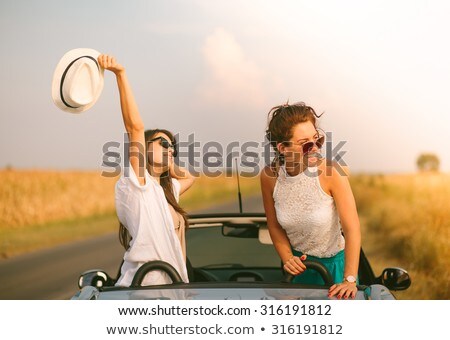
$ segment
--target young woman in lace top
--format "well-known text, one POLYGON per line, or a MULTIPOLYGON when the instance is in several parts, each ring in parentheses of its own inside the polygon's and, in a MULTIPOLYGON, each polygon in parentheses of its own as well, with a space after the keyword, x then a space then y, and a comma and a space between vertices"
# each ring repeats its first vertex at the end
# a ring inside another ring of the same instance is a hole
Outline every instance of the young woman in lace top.
POLYGON ((303 103, 281 105, 273 108, 269 111, 267 137, 276 151, 276 157, 270 166, 266 166, 261 174, 261 184, 263 200, 269 231, 275 247, 283 263, 286 272, 296 276, 292 282, 308 284, 325 284, 317 272, 306 268, 303 262, 306 258, 318 261, 325 265, 334 278, 335 284, 329 290, 329 297, 346 298, 354 298, 357 292, 356 288, 361 241, 360 226, 356 206, 346 171, 336 163, 327 161, 320 156, 319 150, 324 143, 324 136, 318 131, 315 111, 303 103))

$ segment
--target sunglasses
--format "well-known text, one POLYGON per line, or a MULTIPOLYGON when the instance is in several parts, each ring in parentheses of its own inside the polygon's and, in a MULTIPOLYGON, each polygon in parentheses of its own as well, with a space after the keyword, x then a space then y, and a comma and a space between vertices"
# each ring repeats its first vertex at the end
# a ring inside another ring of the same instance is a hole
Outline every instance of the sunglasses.
POLYGON ((177 151, 174 144, 171 144, 168 140, 161 136, 153 139, 149 140, 149 143, 152 142, 159 140, 160 141, 160 145, 164 148, 167 149, 171 148, 173 151, 173 156, 176 157, 177 153, 177 151))
POLYGON ((325 139, 326 138, 322 135, 319 135, 317 139, 314 141, 310 141, 303 143, 299 144, 291 142, 289 143, 295 145, 299 145, 302 147, 302 151, 305 155, 306 154, 316 146, 319 149, 321 149, 324 143, 325 139))

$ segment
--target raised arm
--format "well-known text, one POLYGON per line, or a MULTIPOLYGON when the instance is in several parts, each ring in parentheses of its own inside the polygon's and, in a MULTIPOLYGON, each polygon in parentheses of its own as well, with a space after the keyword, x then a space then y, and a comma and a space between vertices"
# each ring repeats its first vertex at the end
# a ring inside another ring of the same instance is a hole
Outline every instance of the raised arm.
POLYGON ((144 125, 140 116, 138 108, 130 85, 124 67, 117 62, 114 57, 102 54, 98 57, 98 61, 101 67, 114 73, 116 77, 119 91, 122 115, 124 124, 129 140, 129 155, 130 163, 141 185, 145 185, 145 166, 146 168, 145 148, 144 125))
POLYGON ((274 205, 273 192, 276 180, 276 179, 269 167, 265 167, 262 171, 260 177, 263 202, 267 220, 267 224, 270 235, 275 248, 281 259, 284 266, 285 271, 293 275, 297 275, 303 272, 306 268, 301 260, 305 260, 307 256, 302 256, 302 259, 293 255, 289 240, 284 230, 278 222, 274 205))

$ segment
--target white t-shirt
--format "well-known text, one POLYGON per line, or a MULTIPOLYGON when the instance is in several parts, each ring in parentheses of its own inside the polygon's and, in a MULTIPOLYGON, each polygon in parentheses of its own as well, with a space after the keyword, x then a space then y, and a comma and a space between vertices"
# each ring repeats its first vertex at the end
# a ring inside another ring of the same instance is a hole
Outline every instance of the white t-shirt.
MULTIPOLYGON (((169 263, 177 270, 184 282, 189 282, 185 263, 179 239, 176 235, 170 210, 161 185, 145 169, 145 185, 140 185, 133 169, 129 163, 129 168, 122 174, 115 186, 115 202, 118 219, 128 230, 131 236, 130 248, 124 253, 124 262, 121 269, 121 275, 116 284, 118 286, 130 286, 134 276, 139 267, 148 261, 159 260, 169 263)), ((168 275, 161 271, 150 271, 144 279, 141 285, 150 285, 167 284, 172 282, 168 275)), ((177 179, 172 179, 175 199, 179 201, 180 184, 177 179)))

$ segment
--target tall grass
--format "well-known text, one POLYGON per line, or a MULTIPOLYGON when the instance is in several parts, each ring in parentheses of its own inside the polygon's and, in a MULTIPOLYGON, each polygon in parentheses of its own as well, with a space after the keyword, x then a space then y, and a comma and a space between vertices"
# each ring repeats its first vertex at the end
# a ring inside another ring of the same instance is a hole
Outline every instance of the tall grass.
POLYGON ((63 172, 57 171, 0 170, 0 228, 10 227, 21 228, 31 225, 41 224, 54 221, 79 218, 102 214, 111 213, 114 208, 114 184, 117 179, 104 177, 97 172, 67 171, 63 172))
POLYGON ((351 180, 352 186, 361 218, 363 230, 363 247, 369 250, 374 263, 378 270, 394 262, 408 270, 412 276, 413 284, 407 291, 397 293, 399 297, 410 299, 450 299, 450 175, 442 174, 425 173, 413 175, 362 175, 354 176, 351 180))
MULTIPOLYGON (((0 175, 0 256, 5 258, 41 248, 48 247, 61 243, 103 234, 107 232, 118 231, 118 222, 115 214, 114 199, 114 187, 118 178, 101 177, 100 172, 90 171, 35 171, 1 170, 0 175)), ((188 211, 204 208, 219 203, 237 198, 237 182, 236 177, 227 177, 223 175, 215 178, 200 176, 193 187, 182 196, 180 204, 188 211)), ((259 181, 255 178, 249 178, 241 177, 241 188, 244 194, 250 194, 259 192, 259 181)))
MULTIPOLYGON (((399 298, 414 299, 450 299, 450 175, 440 174, 417 174, 413 175, 354 175, 350 178, 362 224, 363 246, 377 274, 386 266, 401 266, 408 270, 414 282, 407 291, 395 293, 399 298)), ((114 209, 114 186, 117 178, 101 177, 99 172, 66 171, 68 172, 1 170, 0 175, 0 256, 6 257, 72 240, 117 230, 117 222, 114 209)), ((181 199, 181 204, 188 212, 237 198, 237 177, 222 177, 212 178, 201 176, 196 183, 181 199)), ((240 177, 240 184, 244 196, 260 193, 258 178, 240 177)))
MULTIPOLYGON (((114 188, 117 178, 102 177, 99 172, 89 171, 69 171, 65 172, 49 171, 34 171, 0 170, 0 228, 9 227, 22 228, 28 226, 63 220, 67 220, 114 213, 114 188)), ((224 175, 217 177, 200 176, 196 181, 195 185, 181 197, 181 204, 187 211, 226 201, 235 198, 237 193, 237 181, 236 176, 231 177, 224 175)), ((240 182, 242 193, 259 193, 259 182, 258 178, 241 177, 240 182)))
MULTIPOLYGON (((212 177, 202 176, 197 179, 195 185, 181 197, 180 204, 188 211, 206 207, 211 204, 215 204, 232 200, 237 200, 238 186, 236 175, 232 177, 223 175, 219 177, 212 177)), ((259 177, 243 177, 241 175, 239 179, 241 192, 244 197, 260 193, 259 177)))

